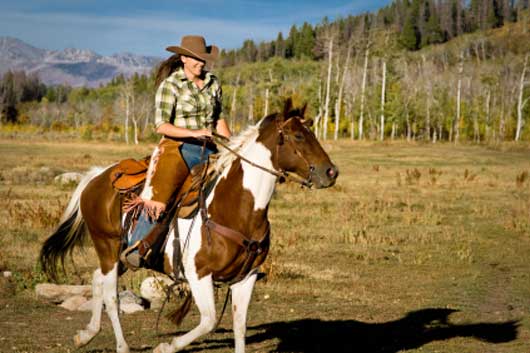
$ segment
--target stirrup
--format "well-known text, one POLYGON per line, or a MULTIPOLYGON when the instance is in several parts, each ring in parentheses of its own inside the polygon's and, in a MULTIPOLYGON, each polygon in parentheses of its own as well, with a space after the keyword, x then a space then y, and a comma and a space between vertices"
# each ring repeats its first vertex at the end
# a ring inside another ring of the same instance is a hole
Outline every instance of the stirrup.
POLYGON ((122 251, 119 257, 121 262, 129 269, 135 271, 140 268, 141 260, 142 259, 138 252, 140 244, 141 244, 141 240, 136 242, 136 243, 122 251))

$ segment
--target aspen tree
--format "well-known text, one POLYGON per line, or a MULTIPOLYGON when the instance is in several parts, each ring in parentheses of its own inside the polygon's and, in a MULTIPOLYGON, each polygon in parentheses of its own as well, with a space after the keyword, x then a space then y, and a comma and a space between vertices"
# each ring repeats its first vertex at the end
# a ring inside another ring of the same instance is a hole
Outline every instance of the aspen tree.
POLYGON ((459 141, 460 131, 461 109, 461 88, 462 84, 463 64, 463 51, 460 55, 460 60, 458 68, 457 94, 456 117, 455 115, 454 123, 453 127, 455 135, 454 141, 456 145, 459 141))
POLYGON ((529 54, 526 54, 524 61, 523 68, 522 72, 520 77, 518 90, 517 113, 517 124, 515 137, 515 141, 519 141, 521 137, 521 133, 524 122, 523 121, 523 111, 524 107, 530 98, 523 100, 524 94, 524 90, 525 86, 529 84, 530 81, 525 81, 527 68, 528 64, 529 54))
POLYGON ((361 90, 361 94, 360 111, 358 127, 359 130, 358 135, 358 139, 361 140, 363 139, 363 135, 364 113, 365 99, 366 84, 368 67, 368 63, 370 48, 370 43, 368 43, 365 49, 365 53, 363 73, 362 79, 361 90))
POLYGON ((351 54, 352 48, 352 44, 349 44, 347 49, 346 60, 343 69, 343 71, 339 87, 338 97, 337 98, 335 108, 335 123, 334 136, 334 140, 338 140, 338 135, 340 122, 341 110, 343 93, 349 65, 351 54))
POLYGON ((329 106, 331 90, 330 88, 331 84, 332 63, 333 45, 333 37, 331 36, 328 43, 328 66, 327 73, 326 90, 326 94, 324 106, 323 121, 322 137, 325 141, 327 138, 327 128, 329 116, 329 106))

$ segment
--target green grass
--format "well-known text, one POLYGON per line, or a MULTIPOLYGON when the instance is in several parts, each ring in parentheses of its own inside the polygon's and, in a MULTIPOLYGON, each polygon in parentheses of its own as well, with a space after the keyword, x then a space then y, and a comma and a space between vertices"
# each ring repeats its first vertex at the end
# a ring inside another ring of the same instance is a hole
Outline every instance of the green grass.
MULTIPOLYGON (((279 185, 269 208, 272 227, 272 250, 263 268, 269 279, 258 283, 249 312, 248 350, 258 352, 514 352, 527 352, 530 341, 530 280, 528 258, 530 251, 530 181, 520 176, 530 169, 530 149, 519 145, 477 146, 359 143, 343 142, 324 144, 341 171, 336 187, 324 190, 302 190, 294 185, 279 185)), ((11 287, 0 282, 0 293, 15 293, 14 297, 0 295, 0 309, 8 320, 0 320, 0 351, 57 352, 72 351, 71 337, 89 321, 89 313, 71 313, 35 300, 32 287, 44 278, 35 262, 41 243, 54 228, 74 187, 61 187, 52 183, 55 174, 67 171, 84 171, 95 165, 105 166, 127 156, 139 158, 151 152, 152 145, 126 146, 117 144, 36 142, 24 143, 14 140, 0 140, 0 152, 3 156, 0 174, 0 270, 14 271, 11 287), (26 323, 23 331, 14 322, 26 323)), ((152 349, 157 343, 171 339, 153 335, 156 313, 149 311, 123 317, 124 331, 132 347, 139 351, 152 349)), ((231 318, 226 314, 220 330, 191 346, 190 351, 232 352, 231 318)), ((88 283, 95 262, 93 249, 75 253, 75 269, 69 264, 69 274, 61 280, 70 283, 88 283)), ((103 332, 81 352, 112 352, 115 346, 108 319, 104 316, 103 332)), ((146 271, 126 274, 119 285, 137 289, 146 271)), ((195 311, 178 332, 192 328, 199 318, 195 311)), ((166 320, 162 322, 163 332, 176 332, 166 320)))

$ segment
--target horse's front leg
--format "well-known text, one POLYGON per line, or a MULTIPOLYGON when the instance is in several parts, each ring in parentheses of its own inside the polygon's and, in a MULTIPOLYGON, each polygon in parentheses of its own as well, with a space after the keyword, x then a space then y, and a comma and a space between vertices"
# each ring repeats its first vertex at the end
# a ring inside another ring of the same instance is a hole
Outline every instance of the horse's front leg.
POLYGON ((183 335, 172 340, 171 344, 163 343, 156 347, 153 353, 173 353, 183 348, 199 337, 210 332, 215 328, 216 322, 216 315, 214 291, 213 281, 211 275, 209 275, 198 280, 195 275, 188 278, 190 288, 195 302, 200 313, 200 323, 195 328, 183 335))
POLYGON ((245 345, 246 323, 248 308, 253 290, 257 277, 257 271, 250 274, 243 280, 231 286, 232 296, 233 329, 234 330, 235 346, 235 353, 245 353, 245 345))

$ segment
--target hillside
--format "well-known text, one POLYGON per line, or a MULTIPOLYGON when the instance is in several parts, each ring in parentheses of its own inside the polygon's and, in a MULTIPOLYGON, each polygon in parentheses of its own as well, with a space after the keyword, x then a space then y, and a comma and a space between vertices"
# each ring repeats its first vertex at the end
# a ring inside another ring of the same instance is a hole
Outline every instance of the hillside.
MULTIPOLYGON (((520 21, 508 22, 502 26, 462 34, 444 43, 426 45, 420 49, 412 51, 402 45, 402 36, 394 28, 364 30, 350 40, 343 40, 339 32, 329 31, 314 43, 320 49, 319 60, 304 55, 287 58, 275 56, 263 61, 240 62, 236 65, 223 66, 221 61, 213 70, 223 84, 223 110, 232 130, 236 132, 266 115, 279 109, 285 97, 292 96, 296 105, 308 104, 308 115, 314 119, 314 132, 320 139, 386 140, 427 141, 433 143, 438 141, 488 143, 517 140, 530 140, 530 126, 527 122, 530 116, 530 29, 526 20, 530 17, 527 10, 518 12, 520 21)), ((115 79, 102 87, 89 89, 52 87, 35 89, 36 84, 24 86, 16 76, 3 78, 4 96, 10 98, 11 110, 4 109, 4 121, 20 121, 46 129, 73 129, 73 133, 88 139, 97 138, 135 141, 152 137, 154 81, 153 75, 115 79), (37 100, 45 98, 44 102, 15 101, 26 93, 35 91, 37 100)), ((50 59, 61 72, 79 72, 95 78, 113 70, 105 66, 96 69, 83 63, 111 64, 90 51, 65 52, 50 59), (72 63, 72 57, 82 57, 84 61, 72 63)), ((21 48, 20 52, 36 56, 43 54, 30 48, 21 48)))
POLYGON ((61 51, 54 51, 36 48, 18 39, 9 37, 0 37, 0 75, 9 70, 24 71, 28 74, 36 73, 45 85, 55 85, 60 84, 76 87, 80 86, 95 87, 108 82, 117 75, 124 75, 128 77, 135 73, 148 74, 159 61, 159 58, 141 56, 128 53, 115 54, 111 56, 102 56, 90 50, 68 48, 61 51))

